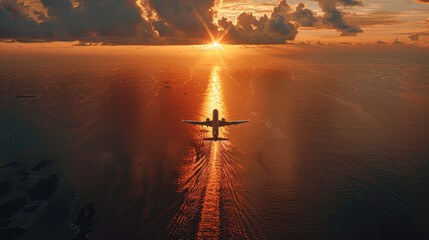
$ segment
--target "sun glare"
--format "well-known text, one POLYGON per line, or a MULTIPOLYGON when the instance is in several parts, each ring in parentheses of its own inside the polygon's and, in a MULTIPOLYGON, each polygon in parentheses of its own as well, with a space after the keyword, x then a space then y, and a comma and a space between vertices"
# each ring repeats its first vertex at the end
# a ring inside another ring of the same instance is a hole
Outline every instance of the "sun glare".
POLYGON ((206 49, 215 50, 224 49, 219 43, 215 42, 214 42, 211 44, 202 45, 201 47, 202 49, 206 49))
POLYGON ((212 48, 219 49, 223 49, 223 47, 219 44, 215 42, 212 44, 212 48))

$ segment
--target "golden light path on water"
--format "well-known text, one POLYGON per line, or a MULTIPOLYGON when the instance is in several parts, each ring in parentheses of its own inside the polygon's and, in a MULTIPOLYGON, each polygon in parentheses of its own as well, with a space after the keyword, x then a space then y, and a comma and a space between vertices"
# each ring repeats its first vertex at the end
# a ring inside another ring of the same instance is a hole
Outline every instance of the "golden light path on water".
MULTIPOLYGON (((208 180, 204 197, 202 210, 201 213, 201 219, 198 232, 198 239, 217 239, 219 236, 219 229, 220 219, 219 215, 220 187, 221 183, 220 174, 220 166, 217 155, 219 149, 218 142, 212 142, 208 167, 208 180)), ((210 79, 209 86, 207 90, 205 102, 203 106, 203 111, 204 115, 209 116, 212 114, 213 109, 218 109, 221 114, 225 114, 225 110, 223 106, 222 87, 218 74, 219 68, 214 67, 210 79)), ((219 128, 220 137, 224 136, 225 132, 225 128, 219 128)))
MULTIPOLYGON (((194 132, 188 153, 183 160, 183 164, 179 170, 178 182, 179 190, 184 193, 185 197, 178 212, 171 222, 169 227, 171 237, 183 239, 193 238, 204 239, 219 239, 222 234, 245 236, 245 231, 243 225, 240 221, 240 205, 241 199, 238 188, 237 174, 241 168, 231 156, 232 145, 230 141, 204 141, 201 139, 212 136, 211 128, 192 126, 194 132), (227 206, 223 203, 228 202, 227 206)), ((223 99, 222 82, 219 75, 220 67, 213 67, 199 115, 200 121, 208 118, 212 119, 213 110, 218 108, 220 120, 223 118, 228 119, 227 110, 225 107, 223 99)), ((223 127, 219 129, 219 137, 223 137, 228 138, 228 131, 223 127)))

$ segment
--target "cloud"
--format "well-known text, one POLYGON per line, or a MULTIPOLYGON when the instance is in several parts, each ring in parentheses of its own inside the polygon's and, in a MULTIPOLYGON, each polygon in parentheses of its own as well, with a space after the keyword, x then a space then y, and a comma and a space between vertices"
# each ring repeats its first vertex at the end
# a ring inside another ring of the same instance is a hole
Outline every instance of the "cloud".
POLYGON ((251 13, 244 12, 238 16, 236 26, 230 21, 224 18, 218 21, 218 25, 222 28, 225 33, 223 40, 231 43, 254 44, 284 44, 288 40, 294 40, 296 35, 298 32, 298 25, 297 25, 286 20, 282 15, 274 14, 269 18, 265 15, 258 19, 251 13))
POLYGON ((324 13, 324 16, 318 16, 313 10, 307 9, 303 3, 299 3, 294 12, 289 5, 285 0, 281 0, 278 6, 274 8, 272 15, 279 15, 284 16, 286 20, 292 21, 297 23, 301 26, 308 27, 314 27, 320 29, 335 29, 341 32, 341 36, 353 36, 363 31, 359 27, 352 25, 346 24, 344 20, 344 14, 339 10, 336 7, 337 4, 341 4, 345 6, 354 6, 363 4, 359 1, 349 0, 337 0, 337 2, 334 0, 313 0, 319 3, 319 5, 324 13))
POLYGON ((361 6, 363 5, 361 1, 349 0, 338 0, 338 2, 345 6, 361 6))
POLYGON ((26 3, 19 0, 1 0, 0 5, 0 39, 14 39, 20 42, 36 41, 77 41, 82 45, 88 45, 92 43, 113 45, 118 44, 200 44, 210 42, 210 33, 216 39, 222 36, 223 41, 234 44, 282 44, 295 39, 300 27, 336 29, 344 36, 353 36, 362 31, 358 26, 345 24, 343 12, 337 9, 336 5, 351 6, 361 5, 361 1, 353 0, 316 0, 324 12, 324 16, 319 16, 302 3, 293 8, 284 0, 274 7, 270 14, 257 18, 251 12, 243 12, 237 16, 237 23, 225 18, 217 20, 217 10, 220 0, 143 0, 139 1, 133 0, 40 0, 39 9, 29 8, 26 3))
POLYGON ((31 38, 38 38, 38 32, 34 30, 39 26, 30 18, 25 14, 25 9, 23 4, 19 3, 15 0, 4 0, 0 2, 0 38, 10 38, 23 36, 31 38))
POLYGON ((418 24, 422 27, 425 28, 429 28, 429 16, 428 18, 422 21, 417 23, 418 24))
POLYGON ((147 34, 151 35, 151 28, 145 28, 145 20, 141 18, 140 13, 136 7, 134 2, 127 0, 114 0, 92 1, 79 1, 79 7, 73 7, 71 1, 59 0, 40 0, 47 10, 50 19, 56 19, 53 21, 49 21, 57 37, 62 38, 107 37, 115 37, 119 36, 126 37, 134 36, 142 34, 147 34))
POLYGON ((420 36, 429 36, 429 32, 418 32, 417 34, 420 36))
POLYGON ((326 24, 330 25, 335 29, 341 32, 341 36, 353 36, 359 33, 363 32, 358 26, 346 24, 344 20, 344 15, 336 6, 337 4, 347 6, 352 6, 361 5, 361 3, 357 1, 351 0, 312 0, 317 2, 324 13, 323 19, 326 24))
POLYGON ((426 4, 429 4, 429 0, 415 0, 415 2, 426 4))
MULTIPOLYGON (((270 17, 264 15, 258 19, 251 13, 242 12, 238 17, 235 25, 230 21, 224 18, 218 21, 218 25, 227 33, 225 37, 229 42, 258 44, 267 43, 284 43, 288 40, 294 40, 300 26, 307 27, 335 29, 341 32, 341 36, 353 36, 363 31, 355 25, 349 25, 344 22, 343 15, 336 7, 336 3, 331 1, 319 0, 319 4, 324 12, 324 16, 318 16, 314 11, 307 9, 303 3, 299 3, 294 10, 285 0, 281 0, 277 6, 273 10, 270 17)), ((362 5, 361 1, 347 0, 337 2, 346 6, 362 5)))
POLYGON ((275 7, 273 11, 271 16, 280 15, 284 17, 286 19, 290 21, 293 21, 297 23, 301 26, 308 27, 316 27, 316 25, 320 25, 321 21, 321 17, 317 16, 317 14, 311 10, 306 8, 304 4, 303 3, 299 3, 295 9, 295 11, 287 4, 286 0, 282 0, 277 7, 275 7))
POLYGON ((15 38, 21 41, 28 39, 42 39, 46 41, 92 41, 96 42, 102 39, 109 42, 114 42, 120 38, 127 39, 138 36, 142 39, 146 36, 150 38, 154 36, 152 26, 142 19, 139 11, 135 6, 132 1, 124 0, 83 1, 79 1, 79 7, 73 7, 71 1, 61 0, 41 0, 42 5, 47 11, 47 19, 43 19, 41 12, 37 11, 34 13, 43 21, 39 23, 24 13, 23 4, 18 4, 16 0, 5 0, 1 2, 0 11, 0 18, 2 23, 0 27, 0 38, 15 38))
POLYGON ((193 1, 183 0, 147 0, 145 6, 149 7, 149 9, 155 12, 160 19, 166 24, 166 23, 178 32, 190 37, 206 37, 208 28, 210 31, 214 31, 218 28, 213 23, 214 15, 216 14, 216 10, 214 9, 216 1, 214 0, 197 0, 193 1))
POLYGON ((408 35, 408 39, 412 41, 418 41, 419 39, 419 34, 417 33, 412 34, 408 35))
POLYGON ((297 22, 302 26, 307 27, 312 27, 316 26, 319 21, 320 23, 320 18, 316 16, 316 15, 312 10, 306 9, 304 4, 303 3, 299 3, 297 7, 295 12, 291 14, 291 18, 297 22))
POLYGON ((374 13, 360 14, 348 14, 344 15, 344 18, 349 24, 363 26, 388 25, 392 25, 396 24, 401 23, 401 22, 396 15, 397 14, 386 12, 372 12, 374 13))
POLYGON ((402 42, 401 42, 397 39, 399 38, 395 38, 394 42, 393 40, 393 45, 401 45, 404 43, 402 42))

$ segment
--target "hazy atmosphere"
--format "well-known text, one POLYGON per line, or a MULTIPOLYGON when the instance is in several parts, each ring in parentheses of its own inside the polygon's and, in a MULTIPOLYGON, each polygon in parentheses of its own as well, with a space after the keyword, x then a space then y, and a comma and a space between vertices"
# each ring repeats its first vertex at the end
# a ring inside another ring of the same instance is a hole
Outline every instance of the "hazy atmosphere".
POLYGON ((0 240, 39 240, 244 239, 429 239, 429 113, 429 3, 424 0, 362 0, 269 1, 249 0, 0 0, 0 240))

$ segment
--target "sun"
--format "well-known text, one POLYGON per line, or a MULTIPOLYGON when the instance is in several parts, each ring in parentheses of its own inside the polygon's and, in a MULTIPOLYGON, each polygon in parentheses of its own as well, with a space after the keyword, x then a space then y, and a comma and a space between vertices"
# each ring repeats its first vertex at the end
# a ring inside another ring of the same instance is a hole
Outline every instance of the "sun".
POLYGON ((204 49, 215 50, 219 50, 224 49, 221 44, 220 44, 216 42, 211 43, 213 44, 209 44, 203 45, 199 48, 204 49))
POLYGON ((216 42, 213 42, 211 46, 212 46, 213 49, 224 49, 221 45, 216 42))

